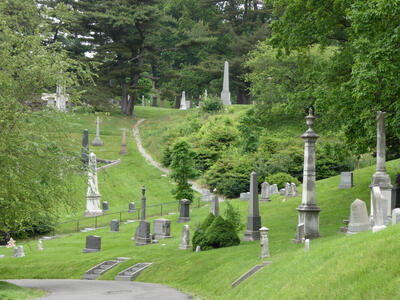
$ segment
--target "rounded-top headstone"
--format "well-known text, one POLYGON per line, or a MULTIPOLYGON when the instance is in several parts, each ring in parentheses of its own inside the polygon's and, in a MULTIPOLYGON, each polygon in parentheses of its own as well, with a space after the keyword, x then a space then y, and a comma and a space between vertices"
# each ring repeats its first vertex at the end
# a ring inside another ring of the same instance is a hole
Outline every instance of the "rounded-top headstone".
POLYGON ((102 203, 102 207, 103 211, 108 211, 109 209, 109 205, 107 201, 103 201, 102 203))
POLYGON ((359 199, 357 199, 351 204, 351 208, 350 221, 348 227, 348 234, 352 234, 368 230, 370 226, 369 217, 368 219, 368 214, 365 202, 359 199))

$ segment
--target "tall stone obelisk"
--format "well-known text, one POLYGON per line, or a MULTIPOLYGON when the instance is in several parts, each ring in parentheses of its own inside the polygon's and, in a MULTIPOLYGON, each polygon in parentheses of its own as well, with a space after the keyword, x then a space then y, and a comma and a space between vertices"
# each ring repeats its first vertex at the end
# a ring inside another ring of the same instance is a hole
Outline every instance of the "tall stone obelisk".
POLYGON ((103 144, 103 143, 100 137, 100 121, 99 117, 97 117, 96 122, 96 135, 93 141, 92 142, 92 146, 102 146, 103 144))
POLYGON ((320 237, 319 228, 319 213, 321 210, 316 203, 316 186, 315 182, 316 180, 315 157, 315 145, 316 141, 319 137, 312 129, 315 117, 313 115, 312 108, 310 108, 308 116, 306 118, 306 123, 309 128, 307 130, 301 137, 303 138, 305 143, 304 148, 304 158, 303 181, 302 204, 297 208, 298 214, 298 220, 299 224, 304 224, 304 235, 305 239, 311 239, 320 237))
MULTIPOLYGON (((385 160, 386 152, 386 144, 385 121, 385 112, 378 111, 377 116, 377 144, 376 149, 377 153, 376 158, 376 171, 373 176, 371 182, 370 189, 371 187, 371 216, 373 221, 375 219, 374 212, 375 208, 373 198, 373 186, 379 186, 382 195, 381 198, 385 203, 383 203, 379 206, 386 208, 386 216, 391 217, 392 208, 392 187, 391 180, 389 176, 386 171, 386 164, 385 160)), ((387 220, 387 217, 384 218, 387 220)))
POLYGON ((247 228, 244 235, 244 241, 252 241, 260 239, 260 233, 259 229, 261 228, 261 218, 259 214, 259 204, 258 193, 257 174, 253 171, 250 177, 250 194, 249 209, 249 213, 247 221, 247 228))
POLYGON ((87 165, 89 160, 89 142, 88 133, 88 129, 84 129, 83 134, 82 140, 81 157, 81 161, 85 164, 87 165))
POLYGON ((223 84, 223 88, 221 94, 221 98, 224 105, 231 105, 230 93, 229 88, 229 65, 227 61, 225 61, 224 67, 223 84))
POLYGON ((135 239, 136 241, 136 246, 151 244, 150 224, 146 219, 146 203, 145 190, 145 186, 143 186, 142 189, 141 210, 141 218, 139 226, 136 229, 135 239))
POLYGON ((122 140, 121 149, 119 153, 119 154, 123 155, 129 153, 127 152, 126 137, 126 129, 124 128, 122 132, 122 140))
POLYGON ((188 109, 186 100, 186 96, 185 91, 182 91, 182 94, 180 104, 180 110, 186 110, 188 109))

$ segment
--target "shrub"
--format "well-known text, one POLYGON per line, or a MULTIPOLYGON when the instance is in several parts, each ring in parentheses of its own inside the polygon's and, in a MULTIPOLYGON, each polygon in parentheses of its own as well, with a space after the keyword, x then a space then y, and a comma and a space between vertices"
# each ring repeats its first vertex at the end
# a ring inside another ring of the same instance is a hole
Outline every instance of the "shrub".
POLYGON ((225 204, 225 208, 224 213, 226 220, 226 221, 231 223, 235 229, 236 233, 243 229, 244 225, 241 222, 241 217, 238 209, 235 209, 232 204, 228 201, 226 201, 225 204))
POLYGON ((232 246, 240 244, 240 240, 237 234, 233 225, 229 222, 225 220, 220 216, 217 216, 208 228, 205 233, 206 247, 215 248, 219 248, 232 246))
POLYGON ((214 221, 215 217, 211 212, 206 218, 201 225, 198 225, 194 233, 192 240, 192 248, 194 252, 195 250, 198 245, 200 246, 202 250, 206 250, 207 248, 206 244, 205 233, 208 228, 212 223, 214 221))
POLYGON ((201 111, 204 112, 211 113, 215 113, 221 111, 223 107, 222 100, 218 97, 208 96, 201 104, 201 111))
POLYGON ((170 147, 169 146, 165 146, 165 147, 162 154, 162 158, 161 162, 164 167, 169 167, 172 161, 171 152, 170 147))
POLYGON ((266 181, 271 184, 277 184, 279 189, 284 188, 286 183, 287 182, 291 183, 292 182, 296 184, 297 185, 301 183, 294 177, 293 177, 289 174, 281 172, 278 173, 274 174, 266 177, 265 180, 266 181))

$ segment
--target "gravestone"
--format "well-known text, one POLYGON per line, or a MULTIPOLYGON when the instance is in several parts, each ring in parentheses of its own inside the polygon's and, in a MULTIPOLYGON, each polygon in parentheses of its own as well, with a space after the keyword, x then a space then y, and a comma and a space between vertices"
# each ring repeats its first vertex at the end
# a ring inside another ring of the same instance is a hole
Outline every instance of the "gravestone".
POLYGON ((157 107, 157 97, 153 96, 152 97, 152 105, 153 107, 157 107))
POLYGON ((296 234, 294 239, 292 239, 292 242, 297 243, 301 243, 303 242, 305 238, 304 229, 304 223, 303 225, 302 223, 297 225, 296 234))
POLYGON ((122 132, 122 139, 121 148, 119 154, 122 155, 129 153, 127 152, 126 137, 126 129, 124 128, 122 132))
POLYGON ((182 223, 190 221, 190 200, 186 199, 182 199, 179 203, 180 203, 180 216, 177 221, 177 223, 182 223))
POLYGON ((84 129, 83 134, 82 141, 81 156, 81 160, 84 164, 88 164, 89 158, 89 144, 88 129, 84 129))
POLYGON ((269 197, 270 193, 270 186, 268 182, 265 182, 261 184, 261 202, 269 202, 271 201, 269 197))
POLYGON ((400 174, 398 173, 397 172, 395 179, 395 183, 392 190, 392 207, 395 208, 400 208, 400 174))
POLYGON ((25 256, 23 248, 23 246, 21 245, 16 247, 13 250, 13 255, 11 256, 16 257, 23 257, 25 256))
POLYGON ((305 253, 309 252, 310 248, 310 241, 311 240, 307 239, 305 241, 305 251, 304 249, 305 253))
POLYGON ((292 197, 292 188, 290 184, 290 183, 287 182, 285 185, 285 196, 288 197, 292 197))
POLYGON ((211 200, 210 196, 211 198, 210 190, 208 189, 202 189, 202 201, 208 202, 211 200))
POLYGON ((339 188, 344 189, 352 188, 354 186, 353 181, 353 173, 351 172, 341 172, 341 182, 339 186, 339 188))
POLYGON ((350 235, 358 233, 364 231, 369 230, 370 226, 370 222, 368 216, 367 208, 365 202, 359 199, 356 199, 351 205, 350 221, 349 222, 347 231, 347 235, 350 235))
POLYGON ((187 102, 186 100, 186 108, 188 109, 192 108, 192 103, 189 99, 187 102))
POLYGON ((100 137, 100 121, 99 117, 97 117, 96 122, 96 135, 93 141, 92 142, 92 146, 103 146, 103 143, 100 137))
POLYGON ((180 108, 178 109, 182 110, 186 110, 188 109, 187 106, 185 91, 182 91, 182 94, 180 102, 180 108))
POLYGON ((299 196, 296 184, 292 182, 291 184, 292 196, 295 197, 299 196))
POLYGON ((135 211, 135 203, 134 202, 130 202, 129 204, 128 213, 134 213, 135 211))
POLYGON ((247 193, 240 193, 240 200, 243 201, 249 201, 250 199, 250 192, 245 192, 247 193))
POLYGON ((111 219, 110 226, 110 231, 113 232, 119 232, 119 220, 117 219, 113 219, 112 221, 111 219))
POLYGON ((276 194, 278 194, 279 193, 277 184, 272 184, 270 187, 270 193, 271 195, 276 194))
POLYGON ((201 248, 198 244, 196 247, 195 253, 196 251, 196 253, 201 252, 201 248))
POLYGON ((38 241, 38 250, 41 251, 43 250, 43 246, 42 241, 40 238, 38 241))
POLYGON ((103 211, 100 208, 100 200, 101 196, 98 189, 97 170, 96 155, 92 152, 89 157, 88 178, 88 187, 86 197, 86 209, 84 215, 87 216, 95 216, 102 215, 103 211))
POLYGON ((146 245, 151 243, 150 223, 146 220, 146 207, 145 186, 143 186, 142 189, 141 213, 141 218, 139 226, 136 229, 135 238, 136 242, 136 246, 146 245))
POLYGON ((219 215, 219 201, 216 188, 215 190, 214 188, 213 194, 211 196, 211 213, 216 217, 220 216, 219 215))
POLYGON ((188 249, 190 249, 190 238, 189 225, 185 224, 182 229, 182 238, 181 243, 179 247, 179 249, 183 250, 188 249))
POLYGON ((230 93, 229 88, 229 64, 226 60, 224 64, 223 83, 223 88, 221 92, 221 99, 224 105, 231 105, 230 93))
POLYGON ((286 191, 285 188, 283 188, 279 190, 279 194, 282 196, 285 196, 286 195, 286 191))
POLYGON ((162 218, 160 219, 155 219, 153 222, 153 228, 154 234, 156 239, 160 239, 171 238, 170 232, 171 226, 171 221, 167 219, 162 218))
POLYGON ((260 233, 260 237, 261 255, 261 259, 267 258, 270 257, 269 249, 269 245, 268 234, 269 229, 265 227, 263 227, 259 229, 260 233))
POLYGON ((397 224, 400 223, 400 208, 395 208, 392 212, 392 226, 397 224))
POLYGON ((109 209, 109 205, 107 201, 103 201, 102 204, 102 210, 104 211, 108 211, 109 209))
POLYGON ((83 249, 83 253, 90 253, 97 252, 101 251, 101 237, 93 235, 91 235, 86 237, 86 246, 84 250, 83 249))
POLYGON ((382 230, 386 228, 385 221, 385 216, 387 219, 386 208, 385 206, 386 202, 383 198, 380 187, 378 186, 373 186, 372 189, 373 196, 374 218, 373 220, 374 222, 372 229, 373 232, 377 232, 382 230))
POLYGON ((247 220, 247 228, 244 235, 244 241, 252 241, 260 239, 260 234, 259 230, 261 226, 261 218, 259 214, 258 186, 257 181, 257 174, 253 171, 250 176, 250 191, 249 210, 249 214, 247 220))

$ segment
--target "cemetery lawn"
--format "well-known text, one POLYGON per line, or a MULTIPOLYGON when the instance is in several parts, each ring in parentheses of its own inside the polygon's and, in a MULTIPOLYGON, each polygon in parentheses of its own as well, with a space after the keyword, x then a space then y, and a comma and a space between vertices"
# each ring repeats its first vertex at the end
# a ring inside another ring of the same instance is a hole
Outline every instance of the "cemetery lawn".
POLYGON ((7 282, 1 281, 0 282, 0 299, 7 300, 20 300, 29 299, 37 297, 41 297, 45 296, 48 292, 38 289, 31 289, 20 287, 16 285, 7 282))
MULTIPOLYGON (((261 263, 259 242, 243 242, 238 246, 196 253, 189 250, 178 250, 183 224, 176 223, 178 215, 163 216, 171 220, 171 238, 149 246, 136 247, 131 239, 139 222, 120 225, 120 233, 109 233, 109 224, 104 228, 88 233, 72 233, 57 239, 43 241, 44 251, 37 251, 37 240, 16 242, 23 245, 26 256, 21 258, 11 258, 12 250, 0 246, 0 253, 7 256, 0 260, 0 279, 49 278, 81 278, 85 271, 103 261, 123 256, 130 258, 104 274, 100 279, 112 280, 118 272, 138 262, 154 262, 134 280, 164 284, 204 299, 321 299, 395 299, 400 293, 400 261, 397 256, 400 250, 400 224, 374 234, 370 231, 347 237, 338 233, 344 219, 348 219, 351 203, 357 198, 366 201, 368 209, 370 205, 368 185, 375 170, 375 165, 354 171, 354 188, 339 190, 340 176, 317 181, 317 204, 321 207, 320 220, 321 238, 311 241, 310 252, 304 254, 304 245, 293 244, 290 240, 294 237, 297 223, 297 208, 301 202, 301 197, 289 198, 282 203, 283 196, 273 195, 270 203, 259 203, 263 226, 269 227, 269 239, 272 264, 265 267, 235 288, 231 288, 231 283, 254 266, 261 263), (102 252, 82 254, 85 243, 85 237, 90 234, 102 236, 102 252)), ((123 163, 108 170, 106 180, 100 175, 100 193, 110 196, 109 203, 124 208, 132 198, 136 203, 140 196, 140 185, 145 184, 149 191, 148 202, 171 201, 170 189, 173 185, 155 169, 143 160, 135 147, 134 140, 130 135, 127 142, 130 156, 122 157, 123 163)), ((104 131, 104 152, 96 150, 100 157, 110 159, 119 158, 120 127, 132 125, 131 120, 116 116, 109 118, 117 124, 103 125, 111 128, 104 131)), ((139 118, 174 118, 182 112, 169 113, 170 109, 138 108, 137 113, 139 118)), ((209 213, 211 206, 207 203, 202 206, 192 205, 190 227, 192 237, 195 228, 209 213)), ((249 202, 233 199, 231 203, 240 210, 242 222, 246 223, 249 202)), ((400 160, 387 162, 387 170, 394 183, 394 174, 400 169, 400 160)), ((76 135, 80 142, 83 121, 81 116, 76 125, 76 135)), ((220 211, 223 216, 225 204, 220 202, 220 211)), ((90 123, 93 129, 95 117, 91 115, 90 123)), ((152 225, 153 219, 160 217, 148 217, 152 225)), ((244 229, 239 236, 243 238, 244 229)))

